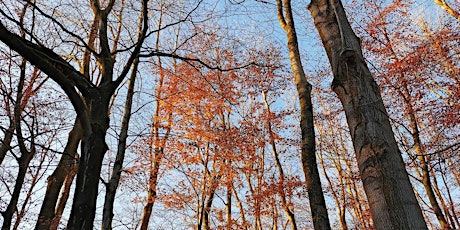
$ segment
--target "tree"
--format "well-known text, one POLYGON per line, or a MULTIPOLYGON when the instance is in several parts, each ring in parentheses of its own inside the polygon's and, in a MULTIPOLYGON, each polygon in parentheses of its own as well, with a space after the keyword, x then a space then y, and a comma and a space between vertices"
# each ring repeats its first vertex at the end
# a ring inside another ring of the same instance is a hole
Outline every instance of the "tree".
POLYGON ((411 185, 401 154, 399 150, 377 86, 364 60, 362 53, 360 42, 351 28, 342 5, 341 1, 316 0, 311 2, 308 8, 311 13, 327 54, 334 76, 332 87, 334 91, 338 96, 344 108, 357 159, 361 177, 368 200, 376 229, 427 229, 426 224, 411 185))
POLYGON ((277 0, 277 11, 279 21, 287 36, 288 47, 291 65, 292 70, 297 88, 300 105, 300 110, 301 116, 300 123, 302 139, 302 153, 301 158, 306 180, 306 185, 310 202, 310 207, 315 229, 330 229, 329 219, 320 180, 316 157, 315 137, 313 117, 313 107, 311 97, 311 85, 307 80, 301 61, 297 38, 291 6, 291 0, 277 0))
MULTIPOLYGON (((147 5, 148 1, 144 0, 142 4, 141 20, 143 25, 139 36, 133 47, 132 52, 119 76, 114 78, 113 74, 114 62, 109 44, 108 31, 108 18, 116 1, 110 1, 104 6, 97 1, 91 1, 91 7, 96 18, 99 22, 99 30, 98 37, 100 48, 99 52, 94 51, 83 41, 83 45, 90 49, 99 62, 101 81, 95 84, 69 64, 55 52, 39 44, 30 42, 11 32, 3 24, 0 24, 0 40, 40 69, 58 84, 66 93, 73 105, 83 130, 82 134, 81 153, 74 200, 68 225, 68 229, 92 229, 94 220, 100 173, 103 159, 108 147, 105 142, 105 137, 109 124, 109 104, 111 97, 128 73, 130 68, 140 51, 148 29, 147 5)), ((61 24, 57 23, 65 31, 69 31, 61 24)), ((38 10, 36 4, 31 5, 38 10)))

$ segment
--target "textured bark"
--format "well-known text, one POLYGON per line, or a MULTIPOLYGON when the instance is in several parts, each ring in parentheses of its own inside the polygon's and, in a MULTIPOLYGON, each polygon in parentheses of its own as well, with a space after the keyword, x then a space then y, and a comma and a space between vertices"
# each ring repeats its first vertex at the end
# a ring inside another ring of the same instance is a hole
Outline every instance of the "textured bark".
POLYGON ((95 215, 96 205, 96 201, 98 193, 98 188, 103 158, 108 148, 105 141, 105 137, 109 126, 108 111, 108 107, 111 94, 102 92, 102 89, 95 89, 88 103, 91 109, 90 114, 90 128, 83 131, 83 136, 81 146, 81 154, 77 176, 75 194, 69 221, 67 227, 70 229, 92 229, 95 215))
POLYGON ((361 177, 369 203, 376 229, 427 229, 425 221, 413 190, 399 150, 377 85, 372 77, 363 57, 360 42, 352 30, 347 19, 341 2, 337 0, 313 0, 308 8, 312 14, 317 29, 319 33, 331 65, 334 76, 332 88, 338 96, 344 108, 357 159, 361 177))
POLYGON ((311 97, 311 84, 307 81, 301 60, 292 12, 290 0, 277 0, 278 14, 279 21, 287 36, 289 53, 291 65, 299 97, 301 117, 300 123, 301 131, 301 156, 303 168, 306 180, 306 184, 314 226, 315 229, 331 229, 325 201, 318 170, 316 155, 314 124, 313 119, 313 109, 311 97))
POLYGON ((46 230, 51 229, 51 223, 57 218, 60 220, 57 216, 55 210, 56 210, 56 206, 61 189, 67 179, 73 173, 70 171, 76 171, 77 167, 77 162, 76 158, 78 145, 79 145, 82 133, 80 125, 78 119, 69 134, 67 143, 58 165, 52 174, 48 178, 48 183, 46 191, 35 228, 37 230, 46 230))

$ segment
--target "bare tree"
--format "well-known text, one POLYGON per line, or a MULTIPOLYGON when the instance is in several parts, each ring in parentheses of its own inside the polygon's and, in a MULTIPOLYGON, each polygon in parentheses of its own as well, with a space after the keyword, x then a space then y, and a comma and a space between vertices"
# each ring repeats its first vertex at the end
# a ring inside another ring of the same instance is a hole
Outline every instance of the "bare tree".
MULTIPOLYGON (((90 2, 93 12, 99 23, 98 41, 100 46, 100 52, 93 50, 93 54, 98 60, 101 76, 100 81, 95 84, 69 64, 56 53, 40 44, 30 42, 11 32, 1 22, 0 27, 0 40, 6 45, 17 52, 45 73, 61 87, 70 99, 81 123, 82 131, 81 153, 74 200, 68 225, 68 229, 92 229, 95 215, 97 193, 102 163, 105 154, 108 148, 105 142, 105 137, 109 124, 109 102, 115 91, 125 78, 140 51, 148 30, 147 4, 148 0, 142 2, 141 20, 143 24, 140 35, 132 46, 131 53, 119 75, 114 78, 114 59, 109 45, 108 30, 108 18, 116 1, 110 1, 103 7, 99 1, 95 0, 90 2)), ((58 24, 64 31, 68 31, 62 24, 58 24)))

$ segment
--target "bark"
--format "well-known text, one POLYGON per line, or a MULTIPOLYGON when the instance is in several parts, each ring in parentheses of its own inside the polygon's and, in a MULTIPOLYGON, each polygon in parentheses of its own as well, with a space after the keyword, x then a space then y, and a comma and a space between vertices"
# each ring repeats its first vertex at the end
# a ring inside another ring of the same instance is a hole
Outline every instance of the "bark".
POLYGON ((210 213, 212 208, 212 204, 214 199, 217 187, 218 179, 219 178, 215 177, 213 179, 213 184, 209 195, 206 200, 204 208, 202 211, 204 212, 203 219, 203 229, 205 230, 209 230, 211 229, 210 222, 210 213))
MULTIPOLYGON (((431 207, 437 218, 440 224, 442 229, 450 229, 450 227, 446 220, 446 219, 436 198, 430 178, 429 170, 430 164, 429 160, 427 158, 425 149, 420 137, 420 133, 415 110, 411 102, 411 97, 409 89, 407 85, 404 85, 400 87, 396 87, 403 100, 408 113, 409 126, 411 130, 411 136, 413 140, 413 148, 416 154, 421 171, 420 175, 422 180, 421 180, 429 200, 431 207)), ((386 40, 389 45, 389 51, 393 54, 393 58, 397 63, 401 62, 394 51, 392 43, 387 35, 386 28, 383 28, 386 40)), ((400 74, 403 79, 405 79, 405 73, 401 71, 400 74)))
POLYGON ((344 108, 356 155, 359 169, 374 221, 376 229, 427 229, 425 221, 413 190, 399 150, 377 85, 372 77, 363 57, 360 42, 352 30, 347 19, 341 2, 337 0, 313 0, 308 7, 313 16, 314 22, 322 40, 333 71, 334 77, 332 88, 338 96, 344 108))
POLYGON ((322 190, 316 158, 315 135, 313 117, 313 109, 311 97, 311 84, 307 81, 301 60, 292 12, 290 0, 277 0, 278 14, 278 18, 282 27, 285 31, 288 41, 288 47, 291 65, 298 93, 300 103, 301 119, 300 123, 301 131, 301 156, 303 168, 306 180, 306 184, 314 226, 315 229, 331 229, 326 206, 324 195, 322 190))
MULTIPOLYGON (((82 137, 83 133, 80 121, 77 118, 69 135, 67 143, 59 163, 52 175, 48 179, 47 189, 35 228, 36 230, 57 229, 63 211, 69 195, 70 184, 71 184, 78 170, 78 156, 77 149, 82 137), (58 203, 58 197, 63 185, 64 185, 64 189, 58 203)), ((94 44, 98 34, 98 30, 100 21, 97 15, 95 15, 92 21, 88 38, 88 47, 94 50, 94 44)), ((82 64, 80 67, 80 71, 86 79, 90 79, 90 71, 91 49, 84 49, 82 64)))
POLYGON ((57 230, 64 210, 67 203, 68 198, 69 198, 71 186, 77 173, 78 169, 78 154, 76 153, 75 152, 74 161, 76 163, 72 164, 72 165, 68 175, 66 177, 64 181, 64 186, 61 193, 60 197, 56 206, 55 215, 55 216, 51 222, 51 224, 49 230, 57 230))
POLYGON ((157 148, 153 151, 155 151, 155 155, 153 161, 153 166, 150 170, 149 180, 149 184, 147 202, 145 206, 144 206, 141 224, 141 230, 147 230, 151 215, 154 203, 156 199, 157 195, 157 186, 159 174, 159 168, 161 164, 161 162, 163 158, 163 149, 161 148, 157 148))
MULTIPOLYGON (((160 99, 156 99, 156 110, 153 119, 154 123, 151 132, 153 136, 154 154, 153 163, 153 167, 151 166, 149 174, 149 185, 146 205, 144 206, 141 224, 141 230, 146 230, 148 226, 150 220, 153 207, 155 201, 158 193, 156 193, 159 174, 159 170, 162 160, 164 156, 164 149, 166 141, 169 137, 169 133, 171 129, 171 116, 169 119, 166 136, 161 140, 159 135, 160 123, 160 112, 162 109, 160 99)), ((159 84, 156 93, 156 98, 162 98, 164 77, 165 77, 164 70, 162 64, 161 57, 158 57, 158 69, 160 74, 159 84)), ((158 51, 159 48, 160 37, 161 25, 162 27, 163 10, 160 10, 157 37, 155 46, 158 51)))
POLYGON ((35 190, 34 190, 37 183, 40 179, 41 178, 42 168, 45 161, 47 151, 43 151, 41 155, 39 163, 37 167, 36 166, 37 170, 33 173, 29 171, 29 173, 32 177, 32 181, 30 183, 30 187, 29 187, 24 200, 22 204, 20 211, 19 209, 16 215, 16 219, 14 225, 12 229, 17 230, 22 220, 25 216, 27 214, 28 208, 30 205, 29 201, 32 199, 32 196, 35 190))
POLYGON ((72 129, 69 134, 67 143, 65 147, 62 155, 57 167, 52 174, 48 178, 47 184, 48 183, 46 191, 35 228, 37 230, 44 230, 51 229, 51 222, 57 218, 55 211, 60 192, 65 180, 73 173, 71 171, 76 169, 76 163, 77 150, 82 134, 81 127, 77 119, 72 129))
POLYGON ((20 194, 24 181, 28 168, 28 166, 34 154, 34 152, 30 151, 32 152, 22 153, 22 156, 18 159, 19 169, 11 199, 5 211, 3 212, 2 213, 3 217, 3 221, 2 230, 10 230, 12 222, 13 216, 15 214, 17 210, 17 206, 20 194))
POLYGON ((228 187, 234 187, 231 185, 229 186, 227 186, 227 201, 225 205, 226 205, 226 209, 227 213, 226 212, 227 225, 227 229, 231 229, 232 227, 232 192, 230 188, 228 187))
POLYGON ((445 174, 445 171, 441 169, 441 177, 443 182, 446 187, 446 191, 449 203, 451 214, 449 214, 449 210, 446 204, 445 203, 441 193, 438 185, 437 180, 434 174, 436 172, 432 171, 433 177, 433 186, 437 196, 441 202, 447 216, 449 217, 452 229, 457 229, 455 225, 460 226, 459 219, 457 216, 455 208, 455 204, 453 201, 452 196, 450 190, 450 184, 449 186, 446 182, 445 174))

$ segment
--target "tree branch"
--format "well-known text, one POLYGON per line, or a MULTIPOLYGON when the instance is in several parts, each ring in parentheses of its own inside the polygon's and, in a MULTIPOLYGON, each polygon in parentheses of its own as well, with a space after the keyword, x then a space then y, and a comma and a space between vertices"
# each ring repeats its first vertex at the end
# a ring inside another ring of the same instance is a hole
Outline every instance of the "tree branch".
POLYGON ((258 65, 257 63, 253 62, 248 63, 244 65, 224 69, 219 66, 213 66, 203 61, 198 58, 194 58, 184 57, 176 54, 160 52, 161 51, 152 51, 152 52, 145 54, 139 54, 139 57, 151 57, 155 56, 160 57, 168 57, 173 58, 184 61, 191 65, 191 66, 195 67, 196 66, 192 63, 194 62, 198 63, 211 70, 228 71, 236 70, 241 69, 248 67, 252 65, 258 65))
POLYGON ((84 120, 87 118, 86 112, 86 106, 75 88, 75 87, 84 95, 88 93, 90 89, 95 87, 91 82, 58 55, 48 48, 40 46, 24 39, 17 35, 8 31, 4 25, 0 22, 0 41, 1 41, 10 48, 18 53, 32 64, 41 70, 57 83, 63 89, 70 99, 78 115, 84 120))

